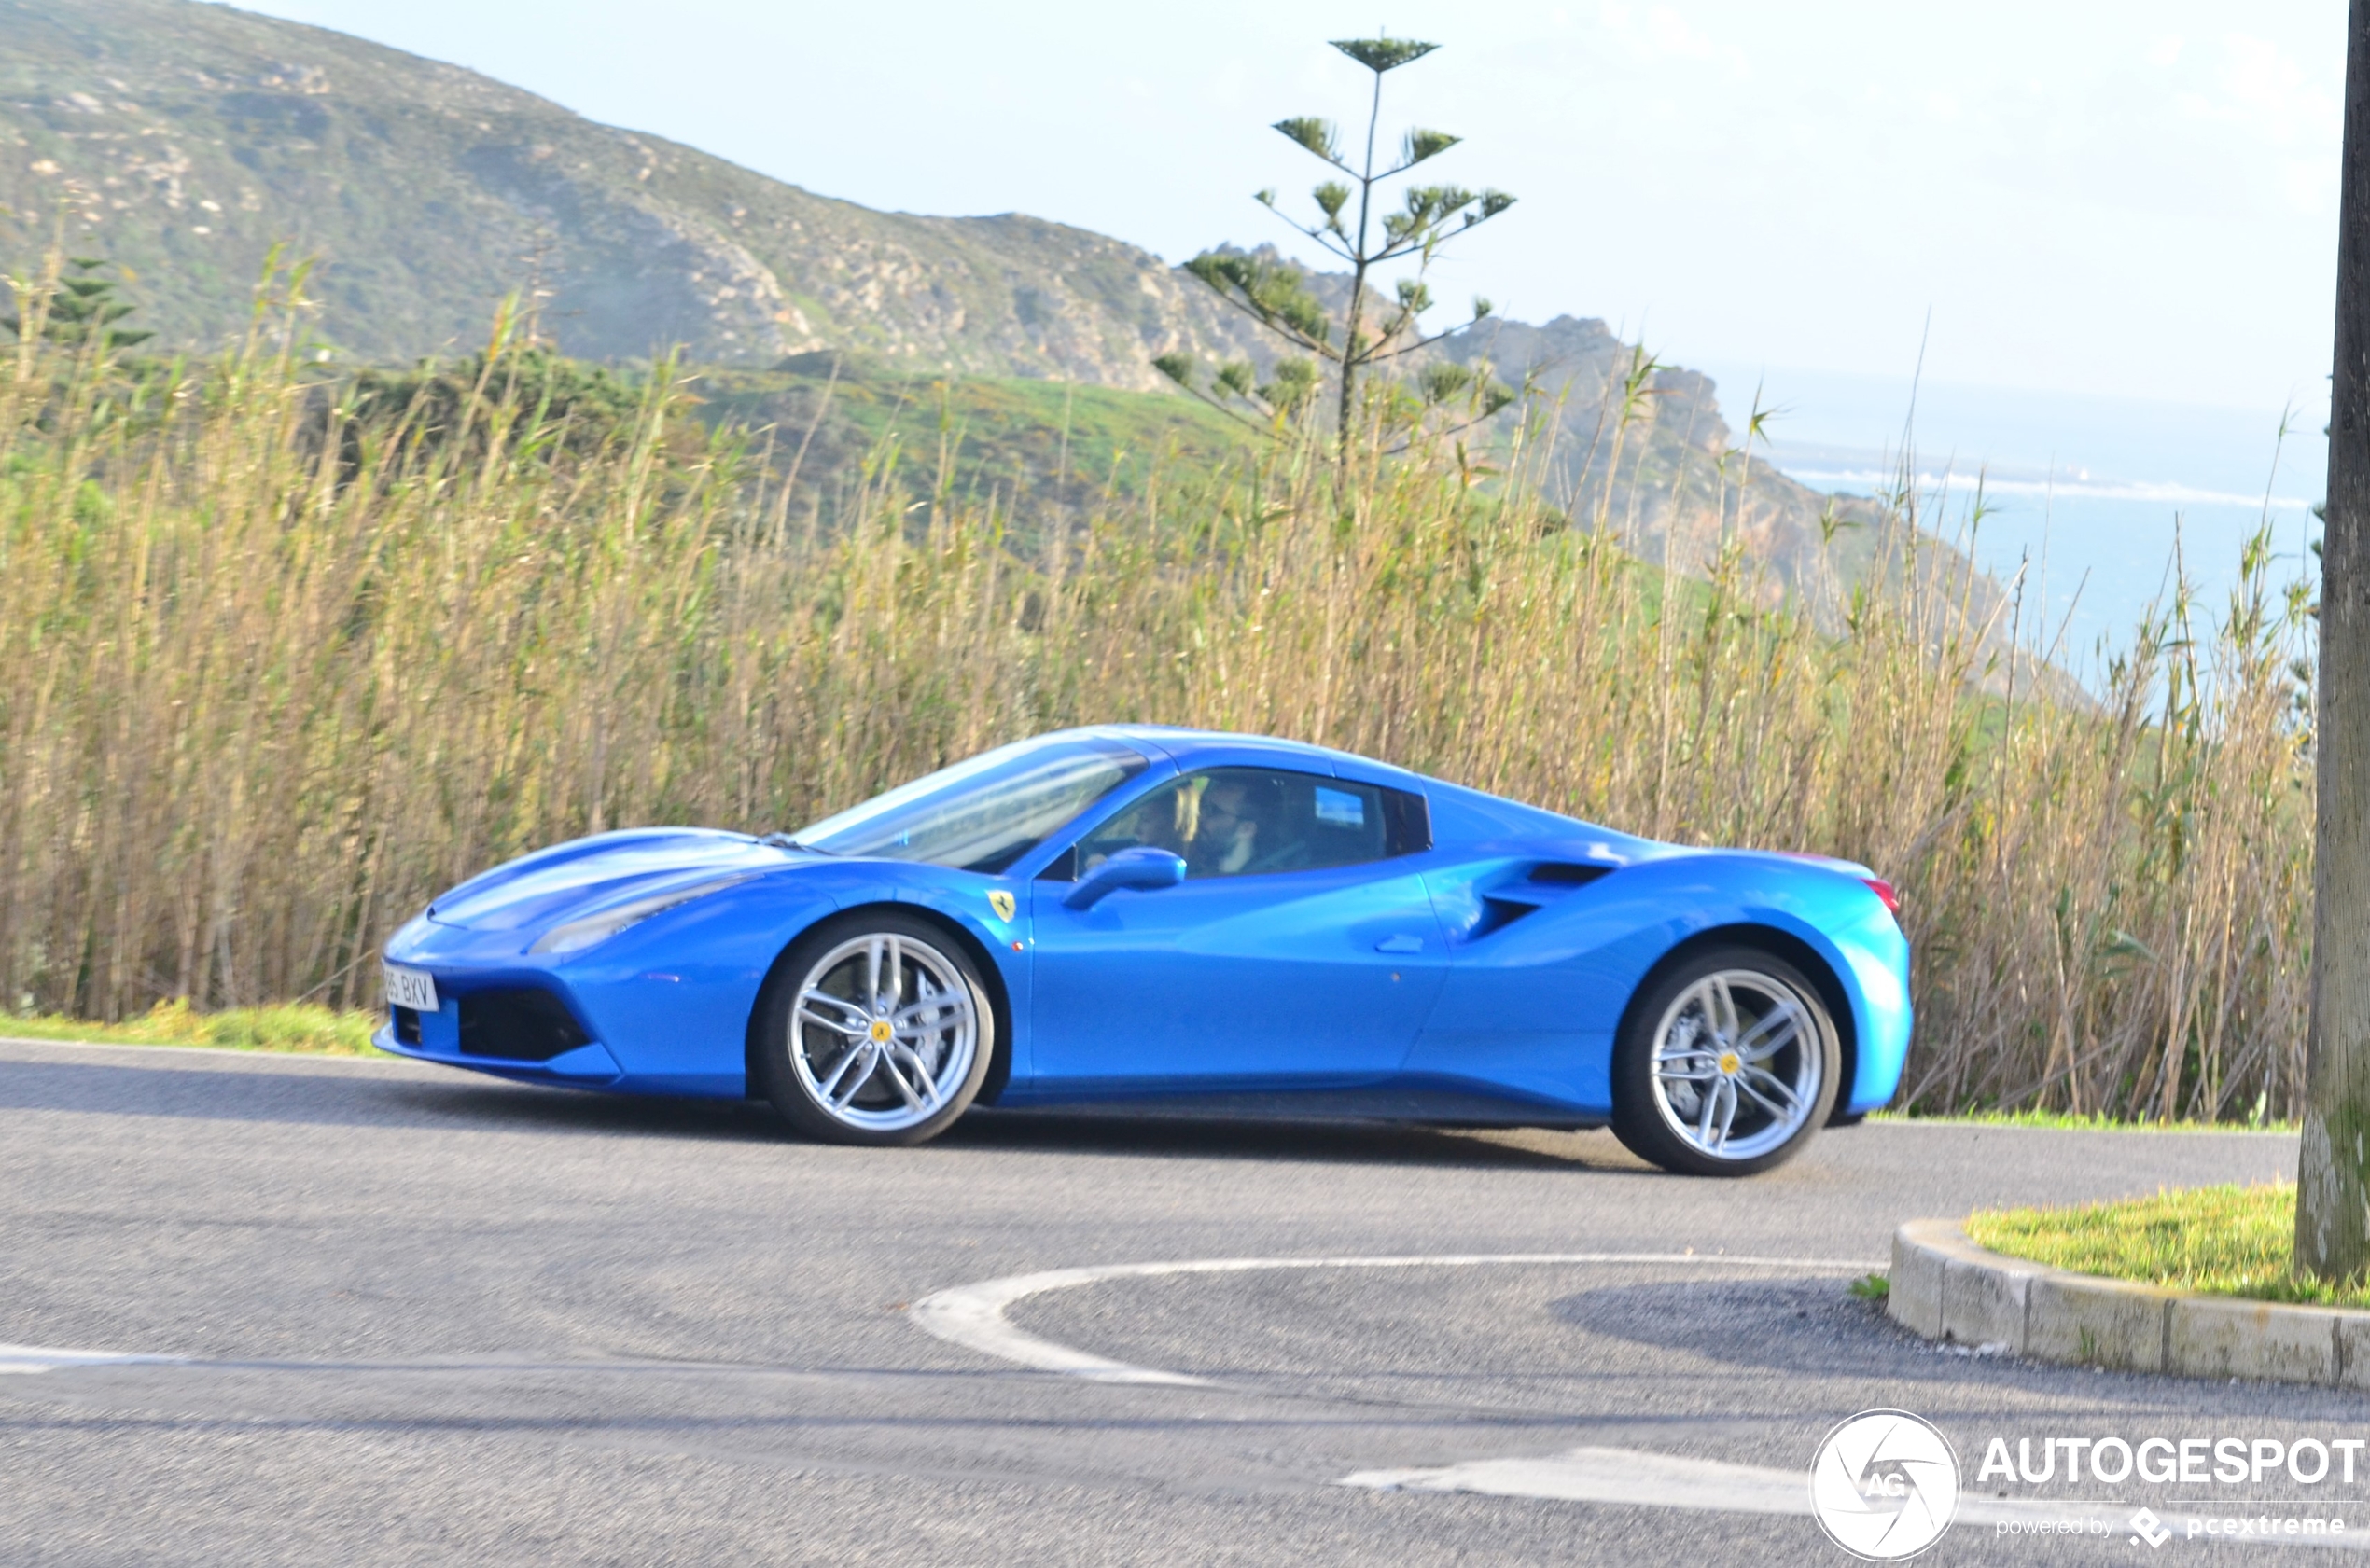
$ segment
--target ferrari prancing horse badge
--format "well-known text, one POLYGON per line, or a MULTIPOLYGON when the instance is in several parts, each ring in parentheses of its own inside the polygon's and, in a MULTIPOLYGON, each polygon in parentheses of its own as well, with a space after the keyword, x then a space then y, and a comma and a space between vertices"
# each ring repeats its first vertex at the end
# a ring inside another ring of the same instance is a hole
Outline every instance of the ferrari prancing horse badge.
POLYGON ((1008 922, 1013 919, 1016 911, 1016 903, 1012 894, 1003 890, 992 890, 987 895, 992 910, 998 919, 1008 922))

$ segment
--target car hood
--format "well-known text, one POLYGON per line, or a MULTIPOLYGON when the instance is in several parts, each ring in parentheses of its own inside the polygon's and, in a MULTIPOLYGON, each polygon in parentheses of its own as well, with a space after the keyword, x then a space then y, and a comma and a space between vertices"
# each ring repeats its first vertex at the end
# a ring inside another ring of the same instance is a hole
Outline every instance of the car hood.
POLYGON ((574 910, 689 883, 776 870, 812 857, 743 834, 694 829, 660 829, 613 833, 565 843, 482 873, 438 897, 427 909, 426 919, 437 925, 477 931, 517 930, 551 922, 574 910))

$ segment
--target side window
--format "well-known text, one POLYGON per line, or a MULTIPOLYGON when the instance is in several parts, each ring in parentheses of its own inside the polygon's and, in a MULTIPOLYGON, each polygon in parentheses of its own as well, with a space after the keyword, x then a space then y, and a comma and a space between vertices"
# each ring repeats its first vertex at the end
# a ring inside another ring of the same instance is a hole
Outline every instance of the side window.
POLYGON ((1185 859, 1191 879, 1276 873, 1361 864, 1429 847, 1429 817, 1421 796, 1345 780, 1281 770, 1228 768, 1204 770, 1181 777, 1121 812, 1082 838, 1060 870, 1070 877, 1083 875, 1122 848, 1148 846, 1168 850, 1185 859))

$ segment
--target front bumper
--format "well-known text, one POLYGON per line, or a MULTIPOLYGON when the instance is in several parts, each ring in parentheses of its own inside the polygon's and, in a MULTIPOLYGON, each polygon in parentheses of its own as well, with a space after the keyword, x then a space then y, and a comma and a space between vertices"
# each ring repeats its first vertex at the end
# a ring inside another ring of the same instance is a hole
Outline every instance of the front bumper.
POLYGON ((446 995, 436 1012, 416 1012, 418 1043, 398 1039, 393 1016, 372 1035, 373 1046, 389 1054, 485 1073, 522 1081, 597 1089, 614 1085, 622 1075, 620 1067, 606 1047, 596 1040, 545 1061, 514 1061, 461 1051, 458 998, 446 995))

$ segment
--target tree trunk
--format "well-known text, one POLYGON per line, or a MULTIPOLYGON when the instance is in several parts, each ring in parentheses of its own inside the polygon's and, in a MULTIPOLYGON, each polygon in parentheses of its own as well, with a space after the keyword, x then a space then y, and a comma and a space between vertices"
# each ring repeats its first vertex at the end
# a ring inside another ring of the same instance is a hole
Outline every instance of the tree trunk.
POLYGON ((2317 783, 2314 938, 2306 1108, 2298 1179, 2296 1260, 2300 1269, 2329 1281, 2359 1278, 2370 1261, 2370 0, 2350 0, 2333 387, 2321 604, 2318 721, 2314 750, 2317 783))
POLYGON ((1363 256, 1363 224, 1361 220, 1359 256, 1355 265, 1343 353, 1340 364, 1340 386, 1337 420, 1337 465, 1345 484, 1349 465, 1353 416, 1355 380, 1359 367, 1356 350, 1361 325, 1366 262, 1363 256))

